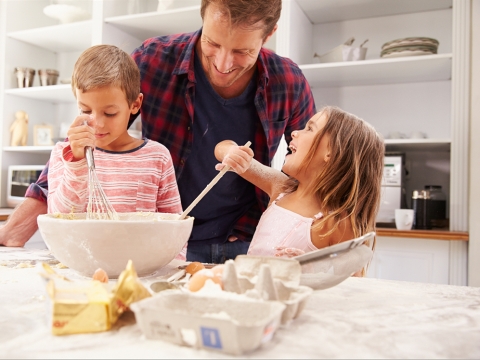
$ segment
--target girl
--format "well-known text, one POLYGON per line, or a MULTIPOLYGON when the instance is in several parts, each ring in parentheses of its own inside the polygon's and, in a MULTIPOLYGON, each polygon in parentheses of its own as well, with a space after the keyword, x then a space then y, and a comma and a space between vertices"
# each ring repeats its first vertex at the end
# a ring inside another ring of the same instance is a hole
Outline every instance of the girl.
POLYGON ((374 230, 376 215, 380 199, 381 180, 383 172, 384 142, 372 126, 355 116, 335 107, 329 106, 323 108, 310 119, 303 130, 293 132, 289 148, 291 152, 286 157, 282 172, 263 165, 254 159, 252 150, 228 140, 218 143, 215 152, 215 157, 223 163, 216 166, 217 171, 228 165, 241 176, 267 193, 270 198, 270 203, 260 220, 248 251, 249 255, 274 256, 294 256, 358 237, 374 230))

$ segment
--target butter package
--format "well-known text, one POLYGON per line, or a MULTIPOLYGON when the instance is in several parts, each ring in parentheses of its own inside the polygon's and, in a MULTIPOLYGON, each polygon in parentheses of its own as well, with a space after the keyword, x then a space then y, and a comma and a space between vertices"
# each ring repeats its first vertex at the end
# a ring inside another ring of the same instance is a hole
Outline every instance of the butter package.
POLYGON ((129 261, 126 268, 121 274, 116 284, 102 283, 96 280, 87 280, 73 281, 56 273, 47 263, 40 264, 40 274, 46 284, 49 322, 53 335, 59 335, 100 332, 109 330, 123 312, 134 302, 151 296, 148 290, 141 284, 131 261, 129 261))

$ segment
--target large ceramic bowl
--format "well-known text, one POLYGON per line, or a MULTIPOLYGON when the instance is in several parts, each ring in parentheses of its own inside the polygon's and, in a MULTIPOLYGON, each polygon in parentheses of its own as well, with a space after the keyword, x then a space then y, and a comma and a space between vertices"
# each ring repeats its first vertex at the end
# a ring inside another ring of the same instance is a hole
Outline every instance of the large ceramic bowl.
POLYGON ((120 220, 86 220, 86 214, 52 214, 40 215, 37 220, 40 232, 47 246, 53 255, 63 264, 85 276, 91 277, 96 269, 103 268, 111 278, 117 278, 126 267, 128 260, 132 260, 134 266, 139 276, 145 276, 153 273, 173 260, 179 253, 188 240, 193 226, 194 217, 188 217, 183 220, 176 220, 178 214, 154 213, 143 213, 119 213, 120 220))

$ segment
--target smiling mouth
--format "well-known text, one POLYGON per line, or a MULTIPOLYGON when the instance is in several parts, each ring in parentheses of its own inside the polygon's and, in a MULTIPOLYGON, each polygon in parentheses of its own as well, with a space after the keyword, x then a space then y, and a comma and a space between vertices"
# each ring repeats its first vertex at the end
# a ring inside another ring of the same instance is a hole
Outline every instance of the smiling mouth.
POLYGON ((228 74, 234 71, 236 69, 231 69, 224 72, 220 71, 214 64, 216 70, 221 74, 228 74))
POLYGON ((293 155, 295 153, 297 149, 294 145, 290 144, 289 147, 290 150, 293 155))

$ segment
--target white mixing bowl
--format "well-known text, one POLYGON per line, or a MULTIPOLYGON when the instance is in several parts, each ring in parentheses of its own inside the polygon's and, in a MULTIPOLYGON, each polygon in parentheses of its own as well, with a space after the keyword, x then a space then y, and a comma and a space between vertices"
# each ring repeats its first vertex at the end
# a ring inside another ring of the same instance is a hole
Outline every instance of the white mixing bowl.
POLYGON ((183 220, 175 220, 180 215, 161 213, 140 213, 119 213, 120 220, 86 220, 86 214, 47 214, 38 216, 37 220, 40 232, 47 246, 53 255, 63 264, 85 276, 91 277, 96 269, 103 268, 111 278, 117 278, 125 268, 130 258, 139 276, 145 276, 153 273, 173 260, 187 242, 191 234, 194 217, 188 217, 183 220))

